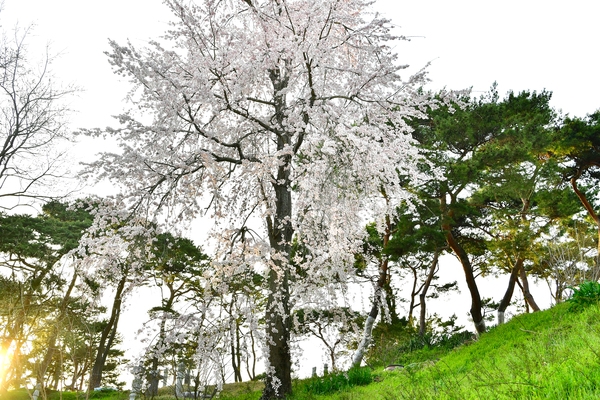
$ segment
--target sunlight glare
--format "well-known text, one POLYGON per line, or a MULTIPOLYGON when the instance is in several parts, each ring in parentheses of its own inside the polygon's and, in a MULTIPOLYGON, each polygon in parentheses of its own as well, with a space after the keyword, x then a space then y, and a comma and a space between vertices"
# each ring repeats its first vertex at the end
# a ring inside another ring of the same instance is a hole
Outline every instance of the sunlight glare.
POLYGON ((6 376, 5 376, 8 371, 11 362, 12 356, 12 355, 9 349, 0 349, 0 382, 4 382, 6 376))

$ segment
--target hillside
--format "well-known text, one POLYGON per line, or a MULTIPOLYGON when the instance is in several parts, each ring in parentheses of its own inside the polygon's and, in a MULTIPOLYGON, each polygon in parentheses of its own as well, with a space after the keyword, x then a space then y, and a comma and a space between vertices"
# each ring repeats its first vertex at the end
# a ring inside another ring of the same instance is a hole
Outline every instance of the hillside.
POLYGON ((493 329, 481 337, 479 341, 461 346, 436 360, 410 364, 404 368, 394 372, 378 371, 372 384, 327 396, 303 396, 298 398, 331 399, 509 399, 583 399, 600 398, 600 307, 594 304, 579 312, 569 311, 569 304, 562 304, 551 309, 533 314, 520 315, 504 325, 493 329))

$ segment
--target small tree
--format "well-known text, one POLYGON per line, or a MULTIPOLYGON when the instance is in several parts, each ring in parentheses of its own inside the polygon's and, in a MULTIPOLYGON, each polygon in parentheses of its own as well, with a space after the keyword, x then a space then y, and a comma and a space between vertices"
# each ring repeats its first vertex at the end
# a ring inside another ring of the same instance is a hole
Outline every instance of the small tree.
POLYGON ((298 335, 310 335, 320 340, 326 350, 331 366, 331 371, 337 371, 339 367, 339 358, 349 354, 349 349, 358 342, 359 329, 360 325, 364 322, 364 318, 357 312, 353 311, 346 307, 337 307, 326 310, 311 310, 299 309, 295 314, 295 330, 298 335))

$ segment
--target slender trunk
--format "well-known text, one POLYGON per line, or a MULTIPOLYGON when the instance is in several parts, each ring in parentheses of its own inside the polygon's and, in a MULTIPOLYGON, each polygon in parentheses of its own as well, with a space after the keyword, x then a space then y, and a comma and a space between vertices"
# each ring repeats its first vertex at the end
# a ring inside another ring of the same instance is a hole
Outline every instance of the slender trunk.
POLYGON ((466 252, 454 236, 452 232, 452 228, 449 221, 453 216, 453 211, 446 211, 446 206, 445 197, 441 197, 441 204, 443 215, 447 216, 442 223, 442 229, 445 235, 447 243, 456 255, 461 263, 465 275, 466 281, 471 297, 471 306, 470 311, 477 334, 485 333, 486 329, 485 322, 482 312, 483 307, 481 299, 475 279, 472 265, 466 252))
POLYGON ((232 327, 230 346, 231 356, 231 361, 232 367, 234 374, 234 382, 242 382, 241 371, 241 352, 239 328, 237 320, 232 322, 233 326, 232 327))
MULTIPOLYGON (((522 256, 518 255, 515 263, 511 271, 511 274, 509 278, 509 283, 506 291, 504 296, 499 305, 497 317, 498 321, 498 325, 505 323, 505 310, 509 305, 514 291, 514 287, 518 276, 524 264, 524 260, 522 256)), ((521 223, 525 224, 527 220, 527 213, 529 210, 531 204, 529 198, 522 198, 521 200, 523 204, 520 214, 521 223)))
MULTIPOLYGON (((379 262, 379 275, 374 294, 372 307, 366 320, 362 339, 352 358, 352 367, 356 367, 360 366, 365 353, 372 340, 372 332, 374 323, 378 315, 381 301, 381 296, 388 277, 389 260, 383 255, 379 262)), ((383 239, 383 248, 387 247, 391 234, 391 222, 389 216, 386 216, 386 226, 383 239)))
POLYGON ((417 296, 417 286, 418 280, 417 269, 413 267, 411 267, 411 269, 413 273, 413 285, 412 285, 409 308, 408 321, 410 326, 411 325, 412 327, 413 317, 413 313, 415 306, 416 308, 415 301, 415 300, 417 296))
POLYGON ((90 376, 89 385, 89 390, 92 391, 102 383, 102 374, 108 355, 115 338, 121 310, 122 298, 123 293, 127 279, 127 274, 124 274, 118 284, 117 287, 113 304, 110 318, 102 332, 95 359, 90 376))
MULTIPOLYGON (((529 305, 526 299, 524 297, 524 304, 526 312, 527 313, 529 313, 530 312, 529 305)), ((521 289, 522 293, 524 293, 524 290, 523 286, 519 280, 518 281, 518 278, 516 282, 520 289, 521 289)))
POLYGON ((46 373, 51 363, 55 353, 57 344, 56 344, 60 330, 60 323, 64 318, 66 314, 68 306, 71 300, 71 294, 77 280, 77 274, 74 274, 59 307, 59 314, 56 322, 51 329, 51 332, 48 339, 46 353, 42 361, 38 367, 37 374, 37 383, 42 385, 44 389, 45 377, 46 373))
POLYGON ((246 358, 246 370, 250 379, 254 380, 256 376, 256 358, 255 341, 252 329, 249 330, 250 342, 250 354, 246 358), (252 358, 252 363, 250 363, 250 358, 252 358))
POLYGON ((236 321, 236 349, 237 363, 236 378, 238 382, 242 382, 241 367, 241 361, 242 363, 241 354, 241 331, 239 326, 236 321))
POLYGON ((579 190, 577 183, 577 181, 583 171, 578 171, 577 174, 570 179, 570 182, 575 193, 586 210, 596 225, 598 232, 597 250, 596 267, 594 273, 594 279, 597 279, 600 274, 600 217, 595 211, 590 203, 584 193, 579 190))
POLYGON ((441 251, 442 250, 436 249, 434 255, 433 259, 430 265, 429 271, 421 292, 419 296, 420 298, 420 310, 419 331, 418 333, 421 338, 425 335, 426 327, 426 296, 429 288, 434 277, 438 262, 441 251))
POLYGON ((528 279, 523 265, 521 265, 519 272, 522 285, 522 289, 525 300, 534 312, 540 311, 539 307, 536 303, 529 289, 528 279))
POLYGON ((516 281, 523 262, 520 258, 513 267, 509 278, 509 282, 505 293, 500 303, 498 308, 497 321, 498 325, 504 324, 505 320, 505 311, 509 305, 511 301, 516 281))

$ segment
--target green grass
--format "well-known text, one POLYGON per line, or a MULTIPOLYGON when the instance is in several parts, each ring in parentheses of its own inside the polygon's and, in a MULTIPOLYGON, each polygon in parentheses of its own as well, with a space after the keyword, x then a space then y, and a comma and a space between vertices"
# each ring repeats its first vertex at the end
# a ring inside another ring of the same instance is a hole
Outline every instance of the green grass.
MULTIPOLYGON (((86 393, 78 392, 65 391, 61 393, 57 391, 49 391, 47 396, 48 400, 82 400, 88 398, 98 400, 124 400, 129 399, 128 392, 121 392, 117 391, 113 392, 93 392, 86 396, 86 393)), ((30 400, 31 398, 29 393, 24 389, 10 391, 4 395, 0 395, 0 400, 30 400)), ((38 397, 41 400, 42 396, 38 397)))
POLYGON ((580 312, 569 312, 569 305, 564 304, 543 312, 515 317, 507 324, 493 329, 481 337, 479 341, 453 350, 435 360, 411 364, 402 370, 392 372, 376 371, 377 382, 364 387, 357 387, 326 396, 317 395, 309 397, 316 399, 467 399, 600 399, 600 308, 597 304, 589 306, 580 312))

